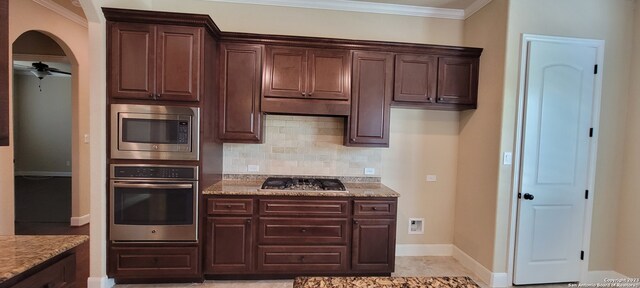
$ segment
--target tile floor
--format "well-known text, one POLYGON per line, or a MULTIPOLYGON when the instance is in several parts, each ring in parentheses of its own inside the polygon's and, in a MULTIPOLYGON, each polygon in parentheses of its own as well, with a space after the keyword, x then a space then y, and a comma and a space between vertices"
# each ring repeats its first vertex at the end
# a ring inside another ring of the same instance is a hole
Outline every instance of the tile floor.
MULTIPOLYGON (((451 257, 397 257, 395 271, 392 276, 469 276, 483 288, 487 287, 487 284, 483 283, 479 278, 451 257)), ((208 280, 203 283, 193 284, 165 284, 143 285, 116 285, 117 288, 143 288, 151 287, 174 288, 194 287, 213 288, 291 288, 294 280, 274 280, 252 281, 220 281, 208 280)), ((566 287, 566 285, 561 285, 560 287, 566 287)))

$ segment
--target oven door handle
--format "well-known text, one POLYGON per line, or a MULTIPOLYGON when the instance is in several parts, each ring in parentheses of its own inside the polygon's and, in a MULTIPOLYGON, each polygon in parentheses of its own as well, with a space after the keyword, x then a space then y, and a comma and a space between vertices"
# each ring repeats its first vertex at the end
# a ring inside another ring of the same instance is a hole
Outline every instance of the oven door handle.
POLYGON ((117 182, 114 182, 113 186, 119 188, 140 188, 163 189, 190 189, 194 187, 194 185, 192 184, 163 184, 141 183, 119 182, 115 181, 117 182))

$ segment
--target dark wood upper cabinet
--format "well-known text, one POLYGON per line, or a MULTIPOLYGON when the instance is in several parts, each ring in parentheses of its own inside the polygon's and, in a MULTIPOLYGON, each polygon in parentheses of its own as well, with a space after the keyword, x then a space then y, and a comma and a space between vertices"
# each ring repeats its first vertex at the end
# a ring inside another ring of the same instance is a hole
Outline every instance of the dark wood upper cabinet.
POLYGON ((347 129, 348 139, 345 140, 347 146, 388 147, 389 145, 390 106, 393 90, 393 68, 394 53, 374 52, 354 52, 353 61, 352 99, 351 112, 347 129))
POLYGON ((349 50, 335 49, 320 49, 267 46, 266 53, 262 105, 262 112, 303 114, 316 115, 348 115, 350 100, 350 70, 351 55, 349 50))
POLYGON ((479 58, 463 57, 439 57, 438 66, 438 76, 437 103, 446 104, 469 105, 475 107, 477 103, 477 99, 479 64, 479 58))
POLYGON ((201 59, 201 40, 203 29, 196 27, 157 25, 157 55, 156 59, 157 67, 157 85, 156 92, 161 100, 195 101, 199 101, 201 69, 200 63, 201 59))
POLYGON ((430 103, 435 103, 437 79, 437 69, 438 57, 430 55, 417 55, 401 54, 396 56, 395 63, 395 86, 393 100, 395 102, 430 103))
POLYGON ((326 50, 314 49, 308 51, 308 70, 307 97, 315 99, 343 100, 348 102, 350 95, 349 86, 350 82, 350 52, 342 50, 326 50))
POLYGON ((9 0, 0 0, 0 146, 9 146, 9 88, 8 81, 9 77, 8 64, 9 59, 8 48, 9 43, 8 36, 9 33, 8 28, 8 12, 9 0))
POLYGON ((200 91, 202 34, 204 29, 200 27, 194 27, 117 22, 111 23, 110 48, 110 80, 109 91, 111 97, 127 99, 154 99, 184 101, 199 101, 200 91))
POLYGON ((262 115, 260 107, 262 60, 263 49, 262 45, 238 44, 221 44, 220 55, 220 85, 219 138, 225 142, 258 143, 262 142, 262 115))

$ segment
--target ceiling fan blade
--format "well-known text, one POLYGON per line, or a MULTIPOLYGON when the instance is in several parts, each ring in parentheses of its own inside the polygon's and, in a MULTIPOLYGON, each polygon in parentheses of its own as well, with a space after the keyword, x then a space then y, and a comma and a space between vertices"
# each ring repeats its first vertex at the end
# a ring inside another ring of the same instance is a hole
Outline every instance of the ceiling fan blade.
POLYGON ((48 70, 52 72, 57 73, 69 75, 71 75, 71 73, 69 72, 63 71, 56 68, 50 67, 48 70))
POLYGON ((13 68, 15 69, 24 70, 34 70, 35 68, 31 66, 29 66, 18 64, 13 64, 13 68))
POLYGON ((48 75, 56 74, 61 75, 70 75, 68 76, 72 75, 71 73, 58 70, 51 70, 47 71, 51 74, 48 75))

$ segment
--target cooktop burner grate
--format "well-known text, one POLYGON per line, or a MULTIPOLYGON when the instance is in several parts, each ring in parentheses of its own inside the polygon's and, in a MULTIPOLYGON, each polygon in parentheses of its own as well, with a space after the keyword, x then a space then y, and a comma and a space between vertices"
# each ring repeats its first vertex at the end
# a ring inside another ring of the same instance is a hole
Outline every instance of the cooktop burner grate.
POLYGON ((265 181, 260 189, 281 190, 302 190, 317 191, 321 190, 328 191, 346 191, 345 187, 341 181, 337 179, 329 179, 307 178, 288 178, 269 177, 265 181))

